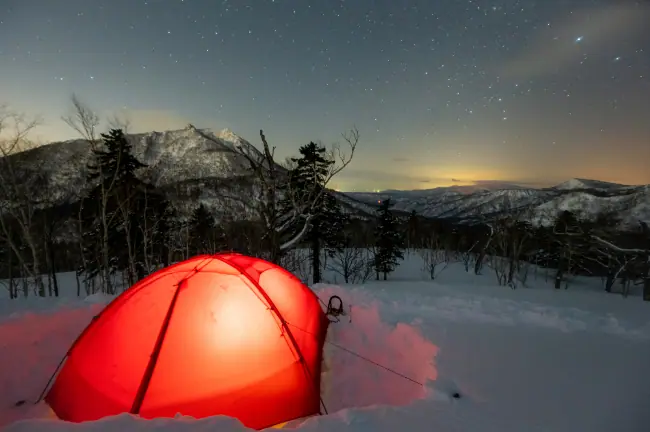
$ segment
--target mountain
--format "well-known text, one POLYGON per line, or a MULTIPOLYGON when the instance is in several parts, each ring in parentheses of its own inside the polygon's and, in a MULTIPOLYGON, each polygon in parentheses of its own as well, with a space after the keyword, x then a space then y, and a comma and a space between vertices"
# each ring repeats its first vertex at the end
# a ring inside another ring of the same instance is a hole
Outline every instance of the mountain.
MULTIPOLYGON (((130 134, 128 138, 132 144, 135 156, 148 166, 141 174, 142 178, 160 188, 169 189, 184 185, 186 190, 202 184, 219 181, 228 181, 246 174, 246 159, 235 150, 241 146, 247 146, 251 155, 259 154, 255 147, 226 128, 215 135, 210 130, 200 130, 189 124, 185 129, 171 131, 130 134)), ((84 189, 88 163, 91 156, 91 145, 87 140, 78 139, 43 145, 30 150, 9 156, 16 161, 12 164, 42 173, 48 185, 39 191, 51 202, 71 201, 78 199, 84 189)))
POLYGON ((395 204, 394 209, 403 212, 416 212, 424 217, 454 219, 467 222, 480 222, 509 213, 518 213, 535 225, 547 225, 553 222, 557 214, 566 210, 576 213, 579 217, 592 220, 601 213, 615 213, 621 220, 622 226, 638 226, 639 221, 650 221, 650 186, 631 186, 584 179, 573 179, 554 187, 548 188, 518 188, 489 190, 483 189, 472 192, 458 191, 457 187, 444 187, 418 191, 397 191, 393 190, 374 193, 364 192, 352 192, 346 194, 351 198, 361 202, 367 206, 377 207, 380 201, 390 198, 395 204))
MULTIPOLYGON (((228 129, 215 133, 208 129, 199 129, 190 124, 185 129, 168 131, 131 134, 127 135, 137 159, 148 166, 139 174, 143 179, 164 191, 181 213, 190 211, 201 203, 218 212, 224 205, 233 205, 233 200, 224 200, 225 193, 232 197, 237 180, 243 176, 250 176, 249 163, 239 150, 243 148, 245 155, 254 158, 262 158, 262 154, 255 146, 228 129)), ((36 172, 45 179, 44 186, 34 191, 32 198, 36 201, 42 199, 49 203, 71 202, 79 199, 86 187, 87 166, 92 154, 91 145, 87 140, 78 139, 47 144, 9 156, 13 166, 19 166, 23 169, 36 172)), ((342 204, 348 212, 357 213, 356 207, 348 205, 342 199, 342 204)), ((241 214, 239 205, 235 204, 241 214)))
MULTIPOLYGON (((549 224, 560 211, 569 210, 586 219, 592 219, 602 212, 616 213, 624 225, 638 225, 639 220, 650 221, 650 186, 631 186, 592 180, 575 178, 549 188, 530 188, 504 183, 487 182, 469 186, 453 186, 422 190, 390 190, 379 192, 332 192, 347 212, 364 217, 372 217, 382 200, 389 198, 394 202, 396 212, 406 214, 415 211, 422 216, 433 218, 447 218, 470 223, 483 221, 516 211, 535 224, 549 224)), ((189 125, 185 129, 129 135, 136 157, 149 166, 142 174, 145 179, 165 191, 180 210, 190 210, 202 202, 216 211, 225 204, 220 186, 229 185, 242 176, 248 175, 246 159, 236 150, 243 147, 249 155, 261 155, 254 146, 228 129, 216 133, 189 125)), ((38 191, 52 201, 69 201, 78 199, 84 187, 91 147, 86 140, 71 140, 45 145, 10 157, 27 163, 30 169, 40 172, 47 181, 47 186, 38 191)))
POLYGON ((624 185, 596 180, 574 178, 552 187, 557 190, 589 190, 612 191, 620 190, 634 187, 632 186, 624 185))

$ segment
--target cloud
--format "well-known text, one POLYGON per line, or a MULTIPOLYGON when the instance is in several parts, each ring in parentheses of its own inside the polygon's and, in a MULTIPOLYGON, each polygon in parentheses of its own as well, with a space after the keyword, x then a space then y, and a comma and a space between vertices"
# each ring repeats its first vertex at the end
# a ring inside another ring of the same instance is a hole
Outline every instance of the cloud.
POLYGON ((537 181, 525 180, 476 180, 472 182, 477 185, 488 188, 500 188, 523 187, 537 188, 549 186, 550 183, 546 181, 537 181))
POLYGON ((415 177, 407 174, 374 170, 352 169, 346 169, 337 176, 335 180, 336 185, 344 190, 358 189, 363 190, 388 189, 419 189, 426 184, 429 188, 453 186, 487 188, 492 189, 524 187, 537 188, 551 186, 553 182, 522 179, 504 180, 483 179, 479 180, 465 180, 457 178, 441 177, 415 177))
POLYGON ((346 180, 359 181, 375 181, 382 184, 405 184, 403 183, 415 184, 421 182, 431 182, 432 179, 420 177, 414 177, 406 174, 386 172, 387 171, 374 170, 352 169, 345 169, 338 177, 345 178, 346 180))
POLYGON ((410 159, 406 157, 395 157, 391 159, 393 160, 391 161, 398 162, 408 162, 410 159))
POLYGON ((650 7, 646 5, 635 5, 631 2, 622 1, 618 4, 587 8, 576 11, 570 18, 547 27, 536 37, 528 47, 516 57, 499 68, 499 75, 507 78, 526 79, 560 72, 578 63, 588 48, 592 47, 602 53, 614 47, 623 40, 628 40, 639 35, 650 20, 650 7))

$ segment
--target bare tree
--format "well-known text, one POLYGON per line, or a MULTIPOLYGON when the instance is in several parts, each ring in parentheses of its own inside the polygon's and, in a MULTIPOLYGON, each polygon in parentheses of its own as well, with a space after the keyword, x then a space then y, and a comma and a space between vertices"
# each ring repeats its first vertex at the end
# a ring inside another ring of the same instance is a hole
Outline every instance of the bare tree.
POLYGON ((374 270, 372 253, 367 249, 355 247, 346 247, 334 251, 331 257, 331 262, 326 267, 331 271, 341 276, 346 284, 351 283, 365 283, 372 275, 374 270))
MULTIPOLYGON (((275 161, 275 147, 270 146, 262 130, 260 132, 262 151, 243 141, 236 144, 232 151, 241 159, 241 167, 246 174, 252 177, 251 188, 246 196, 229 195, 226 197, 243 202, 253 213, 255 218, 262 223, 263 231, 262 238, 265 242, 269 260, 278 264, 283 253, 297 246, 309 230, 311 221, 316 215, 319 203, 331 179, 347 167, 352 160, 359 138, 359 131, 355 128, 342 136, 349 150, 348 154, 343 153, 337 144, 329 152, 329 157, 334 161, 324 179, 325 188, 317 188, 306 196, 290 189, 289 172, 275 161), (296 224, 302 227, 296 234, 291 234, 296 224), (289 202, 288 209, 280 202, 289 202)), ((218 143, 215 137, 191 126, 195 131, 207 140, 218 143)))
MULTIPOLYGON (((114 179, 108 182, 106 180, 105 174, 100 164, 98 164, 99 184, 100 189, 99 216, 100 227, 101 231, 98 260, 101 268, 100 273, 100 281, 102 285, 102 290, 109 293, 114 292, 110 275, 109 236, 109 229, 112 215, 107 211, 107 205, 114 179)), ((84 140, 88 142, 93 153, 102 148, 102 142, 98 129, 100 122, 99 118, 92 109, 79 100, 74 94, 71 100, 73 108, 73 113, 63 118, 63 121, 78 133, 84 140)), ((80 233, 83 238, 83 231, 80 233)))
POLYGON ((459 254, 464 266, 466 272, 469 272, 469 269, 471 261, 474 255, 473 251, 479 243, 477 239, 468 249, 464 250, 461 250, 459 254))
POLYGON ((422 258, 424 270, 429 274, 431 280, 434 280, 440 273, 446 269, 449 264, 450 260, 449 252, 443 243, 439 234, 433 231, 432 231, 423 239, 423 247, 418 250, 418 255, 422 258), (445 264, 441 267, 439 266, 445 264))
POLYGON ((474 269, 475 274, 477 275, 481 274, 481 271, 486 255, 490 249, 490 245, 493 239, 494 235, 494 227, 490 224, 485 224, 488 230, 487 235, 481 245, 478 249, 474 269))
POLYGON ((629 283, 634 276, 638 276, 639 284, 643 284, 643 299, 650 302, 650 230, 645 222, 639 220, 643 242, 646 248, 626 248, 618 246, 611 241, 603 238, 607 234, 603 232, 591 233, 590 237, 595 243, 594 248, 603 256, 608 260, 609 268, 606 290, 611 291, 612 286, 616 279, 620 277, 622 281, 623 288, 622 292, 623 296, 627 296, 629 292, 629 283), (632 272, 633 267, 638 268, 637 272, 632 272))
POLYGON ((34 191, 41 191, 45 181, 42 170, 36 161, 30 160, 20 153, 33 149, 36 145, 29 138, 30 133, 40 124, 39 119, 28 119, 24 115, 13 112, 5 108, 0 108, 0 227, 2 238, 14 252, 26 277, 33 282, 35 288, 39 295, 44 295, 44 287, 41 275, 41 268, 39 244, 34 234, 35 214, 38 208, 40 196, 34 191), (15 237, 11 234, 12 224, 20 231, 20 238, 29 251, 30 259, 25 256, 15 237))
POLYGON ((499 285, 504 287, 507 283, 508 269, 509 262, 507 257, 509 240, 508 220, 505 218, 494 222, 491 226, 492 231, 491 240, 486 249, 488 256, 488 263, 495 273, 499 285))
POLYGON ((308 284, 310 277, 309 254, 304 250, 298 249, 294 249, 288 251, 280 257, 279 265, 290 272, 297 276, 303 283, 308 284))

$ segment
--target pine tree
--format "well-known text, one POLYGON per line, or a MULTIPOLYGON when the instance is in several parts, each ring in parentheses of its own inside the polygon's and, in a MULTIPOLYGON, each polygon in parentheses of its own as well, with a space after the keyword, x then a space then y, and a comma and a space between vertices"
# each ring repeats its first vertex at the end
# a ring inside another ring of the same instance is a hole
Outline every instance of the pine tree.
MULTIPOLYGON (((313 216, 310 222, 310 227, 304 239, 310 244, 312 264, 312 277, 313 283, 319 283, 321 279, 321 253, 323 246, 330 255, 344 246, 343 234, 346 218, 341 209, 338 200, 329 192, 325 188, 326 178, 334 161, 327 157, 326 148, 310 141, 310 143, 298 149, 302 157, 290 159, 295 165, 290 174, 290 193, 292 199, 307 201, 313 201, 313 206, 309 211, 313 216)), ((302 228, 300 220, 293 232, 302 228)))
POLYGON ((380 203, 378 221, 375 231, 376 250, 374 266, 377 273, 377 278, 379 278, 379 274, 383 273, 383 279, 386 280, 389 273, 393 272, 398 264, 398 260, 404 259, 403 253, 404 243, 403 234, 399 231, 398 222, 390 210, 392 206, 389 198, 380 203))
POLYGON ((202 202, 193 212, 189 222, 190 237, 190 246, 194 254, 214 253, 223 248, 225 243, 225 235, 223 231, 216 223, 214 217, 202 202))
POLYGON ((102 178, 107 190, 111 190, 115 187, 139 183, 135 173, 139 169, 147 166, 136 159, 132 152, 132 146, 121 129, 111 129, 108 134, 101 134, 103 141, 104 149, 95 149, 93 152, 95 163, 88 165, 88 180, 93 181, 102 178))
POLYGON ((127 270, 129 283, 134 283, 136 277, 141 277, 149 270, 144 268, 144 236, 148 235, 143 228, 142 217, 151 217, 146 213, 159 212, 166 206, 166 200, 149 185, 138 179, 136 175, 137 170, 147 166, 138 161, 132 153, 132 146, 121 129, 111 129, 108 134, 102 134, 103 148, 93 150, 94 161, 88 165, 88 182, 99 182, 89 193, 83 204, 84 234, 89 267, 86 271, 88 277, 93 277, 100 273, 111 274, 118 270, 127 270), (104 254, 99 248, 103 244, 105 227, 107 236, 108 259, 99 261, 96 257, 104 254))

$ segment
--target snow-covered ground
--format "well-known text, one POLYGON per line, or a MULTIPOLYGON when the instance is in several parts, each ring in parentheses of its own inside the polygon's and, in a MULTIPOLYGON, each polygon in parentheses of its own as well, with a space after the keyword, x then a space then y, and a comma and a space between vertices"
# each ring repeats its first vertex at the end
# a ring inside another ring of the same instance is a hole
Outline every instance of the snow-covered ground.
MULTIPOLYGON (((530 273, 527 286, 515 290, 497 286, 493 272, 487 267, 481 277, 466 273, 460 264, 452 264, 433 282, 427 281, 418 256, 411 254, 390 280, 345 286, 323 284, 313 288, 324 300, 337 293, 353 313, 331 327, 328 340, 358 354, 354 355, 329 343, 325 346, 330 370, 323 378, 325 402, 330 415, 311 418, 294 427, 301 431, 439 431, 509 431, 626 432, 650 430, 650 367, 650 303, 644 303, 637 294, 625 299, 618 295, 604 293, 598 279, 576 278, 567 290, 555 291, 542 270, 530 273), (391 373, 357 355, 396 371, 391 373)), ((69 430, 172 431, 180 430, 229 432, 246 430, 237 420, 218 417, 200 420, 182 418, 147 421, 125 415, 75 426, 54 419, 45 404, 33 404, 72 341, 109 299, 98 295, 83 299, 77 298, 74 277, 62 274, 63 298, 7 300, 4 291, 0 296, 0 426, 9 431, 69 430), (29 401, 20 407, 14 406, 19 399, 29 401)))

